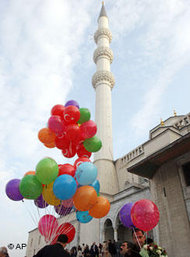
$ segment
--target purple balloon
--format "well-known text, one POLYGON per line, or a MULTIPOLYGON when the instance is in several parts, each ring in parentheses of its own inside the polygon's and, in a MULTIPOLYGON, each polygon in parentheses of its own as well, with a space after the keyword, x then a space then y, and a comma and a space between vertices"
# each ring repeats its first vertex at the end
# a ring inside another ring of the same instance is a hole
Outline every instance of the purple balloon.
POLYGON ((48 205, 49 204, 44 201, 46 200, 44 200, 42 195, 40 195, 36 200, 35 198, 34 203, 37 207, 42 208, 46 208, 48 205))
POLYGON ((70 100, 66 102, 65 107, 71 105, 76 106, 79 110, 79 106, 78 102, 77 102, 74 100, 70 100))
POLYGON ((135 227, 131 219, 131 211, 133 204, 134 203, 128 203, 124 205, 121 209, 119 213, 119 217, 122 224, 126 227, 130 228, 135 227))
POLYGON ((59 214, 61 216, 65 216, 70 213, 73 208, 71 207, 65 207, 62 205, 57 205, 59 206, 54 206, 54 208, 57 214, 59 214))
POLYGON ((17 201, 19 201, 23 199, 24 198, 21 194, 19 190, 19 185, 21 180, 19 179, 13 179, 11 180, 7 183, 6 188, 5 190, 8 197, 9 198, 12 200, 17 201))

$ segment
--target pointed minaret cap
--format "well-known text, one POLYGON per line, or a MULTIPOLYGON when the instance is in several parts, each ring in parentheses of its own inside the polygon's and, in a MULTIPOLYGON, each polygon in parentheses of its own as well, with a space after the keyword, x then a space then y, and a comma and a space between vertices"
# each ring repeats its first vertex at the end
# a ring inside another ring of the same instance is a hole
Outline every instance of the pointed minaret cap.
POLYGON ((104 6, 104 2, 102 2, 102 6, 99 17, 98 19, 103 16, 108 17, 106 13, 105 7, 104 6))

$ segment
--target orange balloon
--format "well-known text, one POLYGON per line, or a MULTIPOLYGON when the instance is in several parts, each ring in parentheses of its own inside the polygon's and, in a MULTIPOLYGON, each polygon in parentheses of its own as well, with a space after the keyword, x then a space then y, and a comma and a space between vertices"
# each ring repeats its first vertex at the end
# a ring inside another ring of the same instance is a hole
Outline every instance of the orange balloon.
POLYGON ((95 218, 101 218, 107 215, 110 209, 110 204, 107 198, 100 196, 97 199, 97 201, 95 205, 89 210, 89 215, 95 218))
POLYGON ((50 142, 52 143, 44 143, 45 146, 49 148, 54 148, 55 146, 55 142, 50 142))
POLYGON ((77 210, 82 211, 86 211, 93 207, 97 200, 97 194, 94 188, 90 186, 81 186, 81 187, 77 189, 75 195, 73 196, 73 200, 74 206, 75 206, 77 210))
POLYGON ((24 176, 29 175, 35 175, 35 171, 29 171, 25 173, 24 176))
POLYGON ((43 198, 45 201, 46 202, 50 205, 51 205, 55 206, 60 205, 61 202, 60 199, 58 199, 55 195, 53 191, 53 186, 54 182, 53 182, 49 184, 44 186, 43 189, 42 193, 43 197, 43 198))
POLYGON ((39 131, 38 136, 39 139, 42 143, 47 144, 54 142, 56 137, 55 133, 48 128, 43 128, 39 131))

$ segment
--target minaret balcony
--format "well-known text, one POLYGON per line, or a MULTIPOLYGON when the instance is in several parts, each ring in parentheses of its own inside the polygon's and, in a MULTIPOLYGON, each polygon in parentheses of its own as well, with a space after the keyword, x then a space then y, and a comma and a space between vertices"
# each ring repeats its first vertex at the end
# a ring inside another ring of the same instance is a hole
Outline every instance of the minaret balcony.
POLYGON ((115 81, 114 77, 112 73, 113 72, 107 71, 98 71, 93 75, 92 80, 92 84, 95 89, 99 84, 105 83, 112 88, 111 89, 114 87, 115 81))
POLYGON ((95 50, 94 54, 93 59, 96 65, 98 58, 107 58, 110 62, 111 64, 113 60, 113 54, 112 50, 108 47, 99 47, 95 50))
POLYGON ((110 30, 107 28, 102 28, 100 29, 99 29, 95 32, 94 37, 94 39, 96 43, 97 44, 99 37, 104 37, 108 38, 110 44, 112 40, 112 35, 110 30))

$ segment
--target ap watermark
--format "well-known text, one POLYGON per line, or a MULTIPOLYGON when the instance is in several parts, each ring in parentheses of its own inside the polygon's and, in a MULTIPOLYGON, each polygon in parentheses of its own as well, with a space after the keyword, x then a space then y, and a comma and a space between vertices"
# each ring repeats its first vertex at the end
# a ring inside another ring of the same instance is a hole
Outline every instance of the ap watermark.
POLYGON ((12 249, 17 250, 21 250, 25 249, 26 246, 27 248, 27 244, 25 243, 16 243, 18 244, 9 243, 7 246, 9 250, 14 250, 12 249))

